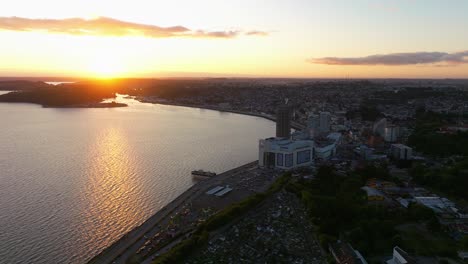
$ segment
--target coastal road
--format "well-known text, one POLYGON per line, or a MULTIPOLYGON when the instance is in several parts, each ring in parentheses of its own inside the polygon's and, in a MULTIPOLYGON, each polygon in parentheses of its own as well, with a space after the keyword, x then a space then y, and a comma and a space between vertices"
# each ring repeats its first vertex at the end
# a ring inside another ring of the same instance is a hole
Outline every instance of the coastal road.
POLYGON ((124 263, 131 256, 147 241, 143 236, 151 237, 160 231, 158 225, 167 217, 182 207, 186 203, 192 199, 205 192, 210 188, 217 184, 242 172, 248 170, 257 166, 258 162, 255 161, 228 171, 227 171, 207 180, 197 183, 164 207, 142 224, 126 234, 116 242, 88 262, 90 264, 124 263))

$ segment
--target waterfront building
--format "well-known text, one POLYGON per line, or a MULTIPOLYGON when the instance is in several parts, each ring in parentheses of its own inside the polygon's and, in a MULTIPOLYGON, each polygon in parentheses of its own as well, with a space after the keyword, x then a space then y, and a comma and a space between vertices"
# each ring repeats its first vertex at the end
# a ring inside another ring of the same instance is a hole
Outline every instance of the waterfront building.
POLYGON ((412 148, 402 144, 392 144, 390 149, 391 155, 394 159, 399 160, 411 160, 412 158, 412 148))
POLYGON ((267 138, 259 141, 259 167, 274 168, 289 170, 305 166, 310 166, 313 164, 314 154, 314 141, 310 140, 294 140, 282 138, 267 138))
POLYGON ((300 140, 296 136, 295 132, 292 139, 278 138, 270 138, 259 141, 259 167, 284 169, 287 170, 294 169, 298 167, 314 165, 313 164, 314 159, 327 160, 334 156, 337 150, 337 145, 340 139, 337 135, 327 138, 318 138, 314 140, 306 139, 303 135, 300 140))
POLYGON ((285 104, 280 106, 277 111, 276 124, 276 137, 286 138, 290 138, 291 126, 291 119, 292 113, 291 108, 287 103, 285 104))
MULTIPOLYGON (((286 136, 280 133, 280 136, 259 140, 259 166, 266 168, 273 168, 289 170, 304 166, 310 166, 314 164, 314 159, 327 160, 336 154, 337 145, 341 142, 342 133, 314 134, 319 130, 322 125, 322 118, 319 116, 310 116, 306 129, 301 131, 296 131, 290 135, 286 136)), ((322 112, 321 116, 325 116, 325 127, 329 128, 330 125, 328 112, 322 112)), ((282 122, 278 122, 277 127, 277 132, 281 130, 282 122)))

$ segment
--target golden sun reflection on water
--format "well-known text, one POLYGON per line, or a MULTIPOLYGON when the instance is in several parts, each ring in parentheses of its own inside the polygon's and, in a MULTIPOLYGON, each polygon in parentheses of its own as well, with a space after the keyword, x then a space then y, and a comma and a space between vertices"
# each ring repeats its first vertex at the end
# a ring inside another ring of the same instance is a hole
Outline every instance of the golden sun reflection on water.
POLYGON ((132 156, 132 151, 125 134, 119 128, 111 127, 95 137, 95 148, 89 150, 89 170, 86 174, 89 176, 85 196, 87 211, 86 235, 88 241, 92 241, 95 239, 103 239, 106 243, 110 243, 117 238, 111 237, 108 234, 118 234, 122 235, 137 219, 141 219, 144 211, 142 207, 141 190, 137 177, 138 175, 137 170, 136 161, 132 156))

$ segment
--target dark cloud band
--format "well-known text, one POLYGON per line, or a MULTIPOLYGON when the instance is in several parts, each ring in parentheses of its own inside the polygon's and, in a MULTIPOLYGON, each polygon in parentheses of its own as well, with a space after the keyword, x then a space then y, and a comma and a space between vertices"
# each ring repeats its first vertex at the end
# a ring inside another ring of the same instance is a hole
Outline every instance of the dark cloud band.
POLYGON ((425 52, 403 53, 396 53, 380 55, 374 55, 363 57, 346 58, 340 57, 311 58, 307 61, 314 64, 339 65, 405 65, 428 64, 446 63, 447 64, 459 64, 468 63, 468 51, 464 51, 462 52, 453 53, 439 52, 425 52))
POLYGON ((0 30, 25 31, 43 31, 51 33, 58 33, 76 35, 111 36, 144 36, 154 38, 184 37, 217 38, 233 38, 242 35, 266 35, 266 32, 258 31, 249 31, 245 33, 238 31, 216 31, 194 30, 181 26, 167 27, 161 27, 153 25, 135 23, 104 17, 93 19, 72 18, 68 19, 35 19, 16 17, 0 17, 0 30), (257 32, 254 34, 251 32, 257 32))

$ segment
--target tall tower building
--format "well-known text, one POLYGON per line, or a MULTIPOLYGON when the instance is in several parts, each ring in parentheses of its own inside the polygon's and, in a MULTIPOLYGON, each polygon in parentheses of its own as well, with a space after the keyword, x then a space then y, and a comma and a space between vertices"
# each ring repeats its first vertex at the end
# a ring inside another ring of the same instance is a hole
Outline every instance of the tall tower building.
POLYGON ((292 113, 290 106, 289 106, 286 101, 286 104, 280 106, 277 111, 276 122, 276 137, 288 138, 290 137, 291 125, 291 111, 292 113))
POLYGON ((320 123, 319 128, 321 133, 326 133, 330 132, 331 128, 331 114, 328 112, 320 112, 319 116, 320 120, 320 123))

